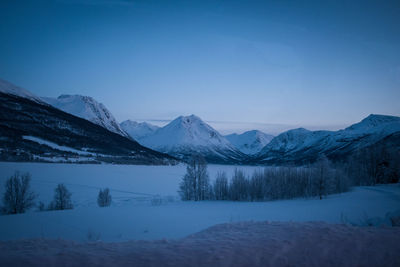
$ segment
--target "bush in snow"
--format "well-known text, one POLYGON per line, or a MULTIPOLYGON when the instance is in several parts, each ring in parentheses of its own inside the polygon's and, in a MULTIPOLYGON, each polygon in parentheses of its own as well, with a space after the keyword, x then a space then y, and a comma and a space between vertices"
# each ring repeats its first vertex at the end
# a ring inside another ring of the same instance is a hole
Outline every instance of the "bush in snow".
POLYGON ((5 184, 5 192, 3 196, 3 205, 2 209, 4 214, 12 214, 23 213, 27 210, 34 206, 34 201, 36 197, 36 194, 30 190, 30 183, 31 177, 29 173, 23 174, 21 175, 17 172, 7 180, 5 184))
POLYGON ((154 196, 151 200, 151 205, 154 206, 159 206, 163 204, 163 199, 158 195, 156 196, 154 196))
POLYGON ((100 207, 106 207, 111 205, 112 198, 110 192, 111 191, 107 188, 103 189, 105 190, 100 190, 98 195, 97 202, 100 207))
POLYGON ((207 170, 207 164, 204 158, 200 156, 195 156, 187 163, 186 173, 181 181, 180 186, 178 193, 180 194, 182 200, 194 200, 196 201, 210 199, 210 194, 211 192, 209 182, 209 178, 207 170))
POLYGON ((45 204, 44 203, 40 201, 38 207, 38 211, 46 211, 47 210, 45 204))
POLYGON ((51 202, 49 206, 49 210, 59 210, 72 209, 73 205, 71 199, 71 194, 65 186, 64 184, 58 184, 58 185, 55 189, 55 193, 53 201, 51 202))

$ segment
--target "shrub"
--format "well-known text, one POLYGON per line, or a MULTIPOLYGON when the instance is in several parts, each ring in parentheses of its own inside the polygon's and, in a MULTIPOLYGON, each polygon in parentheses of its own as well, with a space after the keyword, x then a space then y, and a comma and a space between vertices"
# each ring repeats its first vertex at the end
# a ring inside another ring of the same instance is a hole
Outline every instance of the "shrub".
POLYGON ((55 189, 55 193, 53 201, 50 203, 49 210, 59 210, 72 209, 73 205, 71 201, 71 194, 65 186, 64 184, 58 184, 58 185, 55 189))
POLYGON ((7 180, 5 184, 5 192, 3 198, 3 205, 2 209, 5 214, 12 214, 23 213, 35 205, 34 201, 36 197, 36 194, 30 190, 30 183, 31 177, 29 173, 23 174, 21 175, 17 172, 7 180))
POLYGON ((110 190, 107 188, 103 189, 105 190, 100 190, 98 195, 97 202, 100 207, 106 207, 111 205, 112 198, 110 194, 110 190))

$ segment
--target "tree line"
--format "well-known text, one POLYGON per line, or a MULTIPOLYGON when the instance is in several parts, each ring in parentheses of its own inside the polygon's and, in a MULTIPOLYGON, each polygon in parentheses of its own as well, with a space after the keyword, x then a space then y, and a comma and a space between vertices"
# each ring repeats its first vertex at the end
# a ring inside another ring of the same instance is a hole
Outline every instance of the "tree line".
POLYGON ((375 147, 361 150, 354 154, 344 163, 337 162, 333 163, 326 157, 322 155, 315 163, 306 166, 296 167, 266 167, 262 169, 255 170, 252 175, 248 176, 240 169, 236 168, 230 180, 225 172, 218 172, 212 184, 207 171, 207 162, 200 156, 195 156, 188 162, 186 172, 180 184, 178 192, 182 200, 192 200, 196 201, 205 200, 261 201, 284 199, 315 197, 323 198, 330 194, 346 192, 353 186, 360 185, 374 185, 380 183, 397 183, 400 175, 400 157, 390 154, 384 149, 375 147))

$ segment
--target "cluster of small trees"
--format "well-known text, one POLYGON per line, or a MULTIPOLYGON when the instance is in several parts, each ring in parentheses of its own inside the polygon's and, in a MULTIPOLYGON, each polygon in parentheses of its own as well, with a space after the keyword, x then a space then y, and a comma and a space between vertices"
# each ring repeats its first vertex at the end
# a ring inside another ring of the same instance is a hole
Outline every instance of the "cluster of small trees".
POLYGON ((245 201, 262 201, 280 199, 289 199, 299 197, 313 197, 318 196, 321 200, 325 195, 344 192, 349 190, 350 183, 344 171, 333 167, 327 158, 323 157, 316 163, 310 166, 304 167, 271 167, 260 170, 255 170, 253 174, 249 177, 240 169, 235 169, 233 175, 229 181, 225 172, 219 172, 216 177, 214 183, 210 185, 207 170, 207 166, 204 160, 197 158, 191 160, 187 167, 187 171, 181 183, 179 192, 182 200, 222 200, 245 201))
MULTIPOLYGON (((3 205, 1 208, 2 214, 16 214, 25 212, 36 205, 35 200, 37 199, 38 195, 33 192, 30 187, 31 176, 29 173, 21 174, 18 171, 7 180, 5 184, 5 192, 3 196, 3 205)), ((43 202, 39 202, 38 207, 39 211, 54 210, 60 210, 73 209, 73 206, 71 198, 71 194, 64 184, 58 184, 54 191, 54 195, 53 199, 47 207, 43 202)), ((112 198, 111 197, 110 190, 108 188, 99 191, 97 202, 100 207, 110 206, 112 198)))
POLYGON ((204 158, 199 156, 195 156, 188 162, 187 167, 186 173, 183 178, 180 184, 180 188, 179 193, 183 200, 193 200, 197 201, 201 200, 205 200, 210 198, 210 194, 209 177, 207 171, 207 164, 204 158))
POLYGON ((371 185, 392 183, 396 183, 399 181, 400 173, 400 151, 396 150, 395 147, 389 147, 385 145, 376 145, 370 147, 364 148, 357 151, 349 158, 347 165, 347 173, 354 185, 371 185))

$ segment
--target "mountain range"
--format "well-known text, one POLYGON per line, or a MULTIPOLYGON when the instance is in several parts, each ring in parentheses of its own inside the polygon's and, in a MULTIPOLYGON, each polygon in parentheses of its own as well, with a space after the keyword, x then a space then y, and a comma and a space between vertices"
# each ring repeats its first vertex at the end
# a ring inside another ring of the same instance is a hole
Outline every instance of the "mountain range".
POLYGON ((312 162, 324 155, 334 160, 341 160, 361 149, 379 144, 390 144, 396 148, 400 147, 400 117, 372 114, 360 122, 340 131, 312 131, 302 128, 287 131, 275 137, 257 130, 253 130, 240 134, 222 135, 195 115, 180 116, 163 127, 159 127, 146 122, 138 122, 127 120, 119 124, 108 109, 91 97, 78 95, 62 95, 57 98, 38 97, 26 90, 0 79, 1 112, 0 119, 0 160, 28 160, 61 161, 70 160, 96 162, 100 161, 121 163, 144 164, 172 163, 176 159, 186 160, 196 154, 202 155, 209 163, 277 165, 284 164, 304 164, 312 162))
POLYGON ((275 164, 290 163, 299 164, 312 162, 322 155, 324 155, 332 159, 337 160, 343 159, 355 151, 371 146, 388 139, 398 138, 398 134, 400 131, 400 117, 371 114, 360 122, 342 130, 336 131, 310 131, 303 128, 290 130, 279 135, 271 140, 257 155, 256 161, 263 164, 275 164))
POLYGON ((168 155, 144 147, 132 139, 123 136, 110 131, 101 126, 53 107, 32 94, 5 81, 1 81, 0 86, 0 161, 34 161, 57 162, 82 162, 99 163, 104 162, 126 164, 176 164, 176 159, 168 155))

